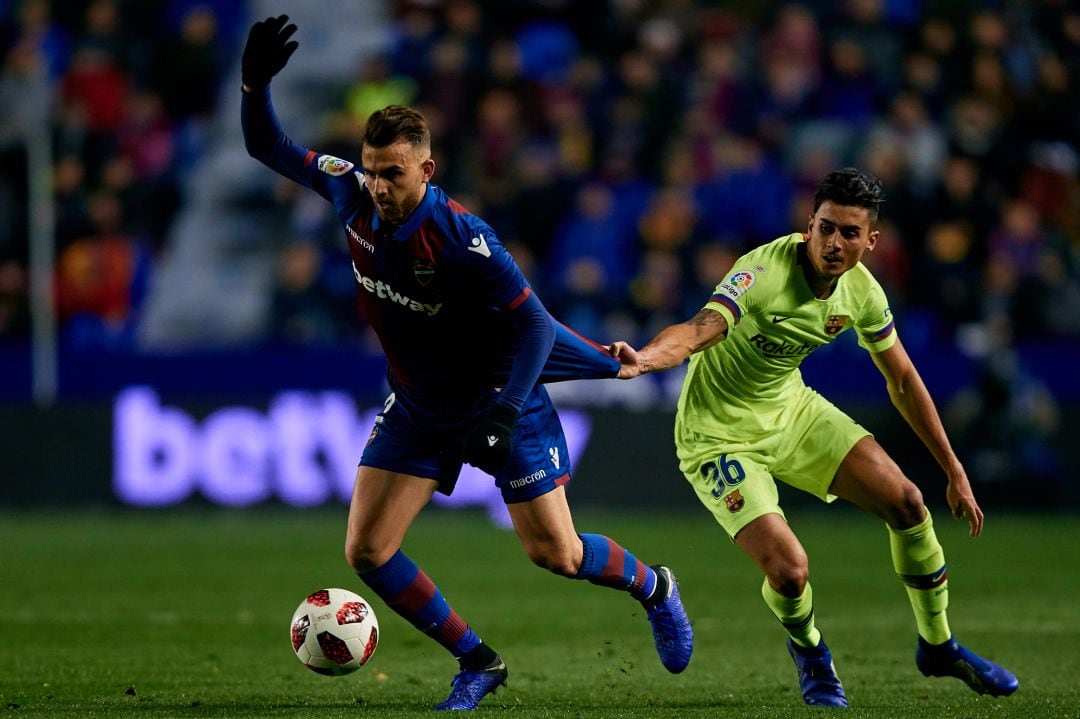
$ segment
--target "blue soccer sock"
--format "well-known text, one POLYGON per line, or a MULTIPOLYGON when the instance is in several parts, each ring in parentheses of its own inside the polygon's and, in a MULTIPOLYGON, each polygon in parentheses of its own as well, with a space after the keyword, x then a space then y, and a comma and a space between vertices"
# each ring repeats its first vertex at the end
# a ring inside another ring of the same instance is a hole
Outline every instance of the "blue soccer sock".
POLYGON ((581 566, 575 578, 586 580, 594 584, 627 591, 637 600, 644 601, 652 596, 657 586, 657 576, 655 572, 618 544, 606 536, 594 534, 579 534, 584 550, 581 566))
POLYGON ((439 590, 427 576, 415 563, 399 550, 386 563, 374 570, 358 574, 361 580, 386 602, 388 606, 420 630, 427 634, 446 649, 457 659, 481 645, 481 640, 449 605, 439 590))

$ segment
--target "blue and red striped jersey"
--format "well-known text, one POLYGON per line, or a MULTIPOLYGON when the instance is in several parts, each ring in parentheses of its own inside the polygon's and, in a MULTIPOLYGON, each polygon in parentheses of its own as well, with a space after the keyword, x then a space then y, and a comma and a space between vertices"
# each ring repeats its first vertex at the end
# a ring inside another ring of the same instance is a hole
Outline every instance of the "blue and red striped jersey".
MULTIPOLYGON (((279 173, 317 192, 334 205, 345 232, 362 311, 379 338, 394 382, 425 396, 461 396, 483 388, 512 383, 512 371, 524 348, 530 348, 530 336, 521 332, 514 310, 541 308, 531 288, 492 228, 450 197, 438 186, 429 182, 422 200, 400 226, 381 224, 359 165, 305 148, 288 139, 275 119, 268 88, 244 94, 241 119, 249 153, 279 173)), ((514 388, 523 400, 533 382, 615 376, 620 364, 601 347, 549 318, 552 327, 555 347, 546 342, 536 364, 541 374, 530 373, 529 387, 514 388)))

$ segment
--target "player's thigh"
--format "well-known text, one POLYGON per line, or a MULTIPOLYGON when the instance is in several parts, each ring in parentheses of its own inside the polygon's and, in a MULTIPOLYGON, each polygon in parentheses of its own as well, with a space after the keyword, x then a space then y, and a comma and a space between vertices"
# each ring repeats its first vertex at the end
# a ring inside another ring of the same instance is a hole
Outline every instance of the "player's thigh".
POLYGON ((677 443, 680 468, 699 499, 730 537, 734 538, 742 529, 758 518, 770 514, 783 515, 775 482, 770 472, 768 446, 727 443, 717 439, 693 433, 684 433, 677 443))
POLYGON ((873 437, 867 436, 858 441, 841 463, 829 492, 840 497, 881 518, 895 528, 908 528, 921 522, 925 515, 921 493, 873 437))
POLYGON ((351 563, 378 566, 385 562, 400 546, 409 527, 419 512, 429 502, 437 484, 430 479, 368 466, 359 466, 350 505, 347 527, 346 551, 351 563))
POLYGON ((777 479, 789 485, 814 495, 826 502, 833 502, 838 495, 829 491, 840 467, 851 451, 863 438, 871 437, 870 433, 833 404, 811 389, 805 387, 793 398, 791 407, 785 416, 785 424, 777 450, 773 472, 777 479))

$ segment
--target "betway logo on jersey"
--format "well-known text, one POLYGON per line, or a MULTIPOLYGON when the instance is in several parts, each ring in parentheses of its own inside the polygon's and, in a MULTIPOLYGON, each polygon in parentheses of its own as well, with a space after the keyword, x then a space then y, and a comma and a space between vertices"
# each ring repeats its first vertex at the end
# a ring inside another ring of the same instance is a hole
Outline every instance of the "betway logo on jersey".
POLYGON ((759 333, 750 338, 750 343, 757 347, 766 356, 781 357, 806 356, 821 345, 810 343, 805 343, 797 345, 781 341, 774 341, 769 339, 764 335, 759 333))
POLYGON ((360 273, 353 262, 352 264, 355 278, 359 285, 369 292, 374 294, 381 299, 387 299, 412 311, 425 313, 428 317, 433 317, 441 310, 443 303, 432 305, 417 301, 394 291, 389 284, 365 276, 360 273))

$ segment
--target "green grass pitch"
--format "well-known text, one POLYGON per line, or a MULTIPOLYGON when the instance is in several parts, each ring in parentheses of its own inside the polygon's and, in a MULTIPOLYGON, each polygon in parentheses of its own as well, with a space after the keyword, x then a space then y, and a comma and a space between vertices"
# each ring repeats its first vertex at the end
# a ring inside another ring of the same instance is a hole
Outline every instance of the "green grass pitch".
MULTIPOLYGON (((308 591, 338 585, 368 594, 343 561, 344 508, 312 510, 61 513, 0 512, 0 717, 388 717, 430 715, 430 706, 444 697, 456 667, 446 653, 374 599, 382 630, 380 646, 368 666, 347 678, 328 678, 306 671, 294 657, 287 637, 290 614, 308 591)), ((528 563, 512 533, 493 528, 480 513, 430 510, 420 517, 404 547, 423 566, 461 615, 507 659, 511 683, 481 705, 480 714, 511 717, 710 717, 822 717, 822 711, 803 707, 781 629, 759 599, 760 575, 704 513, 661 515, 578 512, 577 529, 611 535, 649 563, 666 562, 676 570, 698 639, 690 669, 677 677, 664 672, 655 655, 647 622, 636 602, 616 592, 551 576, 528 563)), ((788 514, 810 555, 819 626, 829 641, 852 706, 845 717, 1080 718, 1080 517, 990 512, 984 537, 971 541, 962 526, 937 509, 937 527, 950 564, 951 624, 961 641, 1012 669, 1022 679, 1019 693, 1004 699, 980 698, 955 679, 924 679, 914 667, 914 624, 903 589, 891 573, 886 532, 878 522, 844 508, 793 509, 788 514)))

